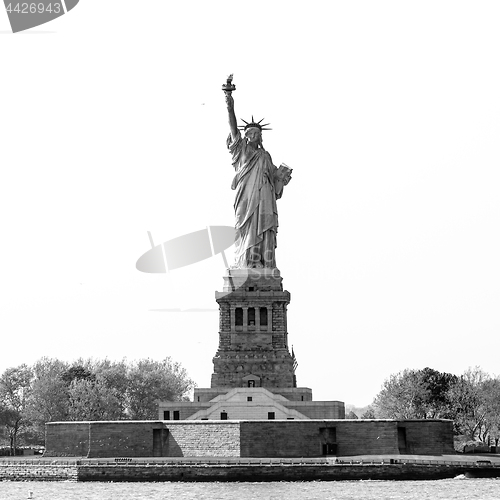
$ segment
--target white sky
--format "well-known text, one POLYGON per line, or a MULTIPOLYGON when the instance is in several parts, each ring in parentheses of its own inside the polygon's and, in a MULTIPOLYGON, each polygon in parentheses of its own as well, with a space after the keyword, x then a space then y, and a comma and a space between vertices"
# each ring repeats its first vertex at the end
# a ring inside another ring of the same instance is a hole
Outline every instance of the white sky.
POLYGON ((49 355, 70 361, 80 356, 116 359, 171 356, 185 366, 199 387, 209 387, 218 337, 218 315, 213 291, 222 289, 223 262, 221 256, 163 275, 147 275, 135 270, 136 260, 149 248, 148 229, 157 243, 212 225, 233 225, 232 168, 225 144, 228 128, 221 83, 233 71, 237 118, 265 118, 273 129, 264 135, 264 144, 278 166, 283 161, 295 170, 278 206, 280 218, 277 262, 292 299, 289 309, 289 338, 299 362, 298 385, 312 388, 315 400, 340 400, 360 406, 370 403, 386 377, 402 369, 429 367, 458 374, 474 364, 497 375, 500 325, 500 175, 499 171, 500 95, 500 3, 449 1, 390 2, 196 1, 82 0, 69 14, 28 32, 11 35, 6 13, 0 10, 0 50, 2 69, 0 89, 1 329, 0 370, 49 355), (212 308, 213 312, 171 313, 150 310, 174 308, 212 308))

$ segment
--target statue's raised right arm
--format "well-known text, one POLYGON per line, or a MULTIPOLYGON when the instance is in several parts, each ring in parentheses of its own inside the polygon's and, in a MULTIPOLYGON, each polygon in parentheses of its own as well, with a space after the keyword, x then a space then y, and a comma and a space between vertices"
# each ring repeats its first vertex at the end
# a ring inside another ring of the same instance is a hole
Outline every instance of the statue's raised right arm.
POLYGON ((225 92, 225 98, 228 111, 229 123, 232 141, 236 139, 238 132, 237 122, 234 110, 234 99, 232 96, 231 92, 225 92))

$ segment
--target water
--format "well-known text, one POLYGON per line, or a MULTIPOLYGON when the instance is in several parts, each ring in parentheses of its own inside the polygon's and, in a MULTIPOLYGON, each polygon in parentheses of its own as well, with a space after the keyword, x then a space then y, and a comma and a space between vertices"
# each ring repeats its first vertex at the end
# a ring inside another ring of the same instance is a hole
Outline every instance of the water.
POLYGON ((177 500, 182 499, 205 500, 392 500, 396 499, 415 500, 500 500, 500 479, 471 479, 460 478, 435 481, 355 481, 323 482, 283 482, 261 483, 174 483, 170 482, 156 483, 81 483, 59 482, 55 483, 39 482, 0 482, 0 500, 28 500, 32 491, 32 500, 177 500))

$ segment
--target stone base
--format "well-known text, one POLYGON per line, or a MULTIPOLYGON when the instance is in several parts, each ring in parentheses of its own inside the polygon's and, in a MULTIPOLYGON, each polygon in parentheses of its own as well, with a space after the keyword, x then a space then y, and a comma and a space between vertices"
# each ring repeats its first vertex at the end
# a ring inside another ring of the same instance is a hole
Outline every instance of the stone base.
POLYGON ((228 269, 224 278, 223 292, 216 292, 216 299, 220 308, 219 349, 213 359, 214 367, 211 383, 212 388, 261 387, 271 389, 296 387, 294 368, 295 362, 288 348, 286 317, 286 307, 290 300, 290 293, 283 290, 281 274, 277 268, 261 268, 257 269, 228 269))

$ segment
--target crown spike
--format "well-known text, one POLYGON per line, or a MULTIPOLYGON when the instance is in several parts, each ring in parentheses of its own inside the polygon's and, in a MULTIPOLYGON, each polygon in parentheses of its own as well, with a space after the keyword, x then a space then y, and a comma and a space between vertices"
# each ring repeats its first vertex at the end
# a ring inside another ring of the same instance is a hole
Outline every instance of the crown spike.
POLYGON ((238 127, 241 130, 246 130, 249 128, 254 127, 252 128, 257 128, 262 131, 263 130, 273 130, 270 128, 265 128, 270 124, 268 123, 262 125, 264 118, 263 118, 257 122, 255 122, 254 117, 252 114, 252 118, 251 122, 247 122, 246 120, 242 119, 241 120, 246 124, 238 127))

